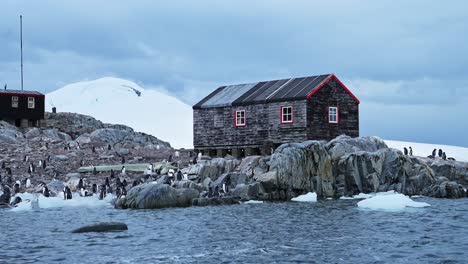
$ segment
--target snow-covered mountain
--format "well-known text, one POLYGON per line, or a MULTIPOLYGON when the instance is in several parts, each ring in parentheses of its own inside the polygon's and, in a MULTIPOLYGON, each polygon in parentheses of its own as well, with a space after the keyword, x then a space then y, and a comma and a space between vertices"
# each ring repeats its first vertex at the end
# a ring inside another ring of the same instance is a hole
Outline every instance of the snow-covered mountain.
POLYGON ((75 83, 67 85, 57 90, 46 95, 46 110, 50 112, 54 105, 58 112, 73 112, 92 116, 106 123, 123 124, 131 127, 136 131, 147 133, 168 142, 175 148, 193 148, 193 116, 191 107, 178 99, 153 89, 146 90, 133 82, 127 80, 116 78, 106 77, 97 80, 75 83))

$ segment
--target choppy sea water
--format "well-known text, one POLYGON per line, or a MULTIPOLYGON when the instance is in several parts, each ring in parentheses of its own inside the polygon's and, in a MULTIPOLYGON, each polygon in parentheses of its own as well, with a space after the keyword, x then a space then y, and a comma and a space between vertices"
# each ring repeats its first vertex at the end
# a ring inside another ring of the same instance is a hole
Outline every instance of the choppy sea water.
POLYGON ((414 200, 430 203, 431 207, 406 209, 398 212, 372 211, 359 209, 356 204, 359 200, 326 200, 313 203, 271 203, 205 207, 175 208, 156 210, 118 210, 107 207, 94 208, 82 207, 51 208, 20 212, 13 212, 7 209, 0 209, 0 263, 237 263, 467 263, 468 255, 468 199, 450 200, 446 199, 418 198, 414 200), (124 232, 75 234, 69 232, 76 228, 101 221, 118 221, 128 223, 129 230, 124 232))

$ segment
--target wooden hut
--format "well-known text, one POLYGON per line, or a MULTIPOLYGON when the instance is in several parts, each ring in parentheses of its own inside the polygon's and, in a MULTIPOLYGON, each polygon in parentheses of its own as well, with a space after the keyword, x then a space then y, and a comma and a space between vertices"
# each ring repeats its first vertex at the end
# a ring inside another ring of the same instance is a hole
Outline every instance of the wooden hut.
POLYGON ((36 127, 44 125, 45 103, 45 95, 36 91, 14 90, 9 90, 5 89, 0 91, 0 120, 6 121, 13 125, 20 127, 36 127))
POLYGON ((270 154, 273 149, 283 143, 300 142, 308 140, 330 140, 340 135, 344 134, 354 137, 359 136, 359 100, 333 73, 315 76, 268 81, 219 87, 193 107, 194 121, 194 148, 211 156, 222 156, 229 154, 240 158, 245 155, 270 154))

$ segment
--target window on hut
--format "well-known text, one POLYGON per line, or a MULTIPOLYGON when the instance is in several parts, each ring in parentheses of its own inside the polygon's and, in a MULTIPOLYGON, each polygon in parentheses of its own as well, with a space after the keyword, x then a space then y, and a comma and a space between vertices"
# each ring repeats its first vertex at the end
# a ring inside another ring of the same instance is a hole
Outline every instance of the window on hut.
POLYGON ((240 111, 236 111, 235 120, 235 125, 236 127, 241 126, 246 126, 246 115, 245 110, 238 110, 240 111))
POLYGON ((338 123, 338 108, 336 107, 329 107, 328 115, 329 123, 338 123))
POLYGON ((293 108, 292 106, 288 106, 286 107, 282 107, 281 110, 281 123, 293 123, 293 108))
POLYGON ((35 98, 33 97, 28 97, 28 108, 35 108, 35 98))
POLYGON ((14 108, 18 108, 18 96, 12 96, 12 107, 14 108))

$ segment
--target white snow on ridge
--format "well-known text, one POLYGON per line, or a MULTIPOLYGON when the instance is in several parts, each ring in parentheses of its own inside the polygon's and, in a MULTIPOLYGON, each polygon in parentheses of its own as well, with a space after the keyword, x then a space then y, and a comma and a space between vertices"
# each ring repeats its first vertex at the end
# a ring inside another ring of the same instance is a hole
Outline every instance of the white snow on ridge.
POLYGON ((413 150, 413 155, 417 156, 426 157, 430 155, 434 149, 441 149, 446 153, 447 157, 454 157, 457 161, 461 161, 468 162, 468 148, 448 145, 444 145, 424 143, 407 142, 403 141, 384 140, 388 147, 396 149, 403 151, 403 148, 411 146, 413 150))
POLYGON ((57 107, 57 112, 72 112, 91 116, 105 123, 122 124, 132 127, 135 131, 142 132, 153 135, 159 139, 169 142, 173 148, 193 148, 193 115, 191 107, 178 99, 158 91, 150 89, 146 90, 133 82, 117 78, 107 77, 95 80, 70 84, 46 95, 46 110, 50 111, 53 106, 57 107))

